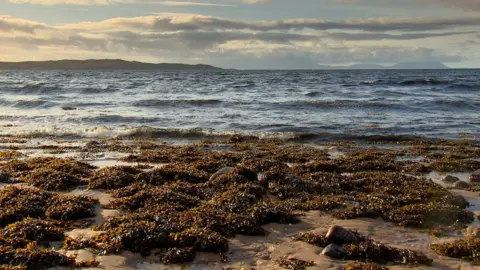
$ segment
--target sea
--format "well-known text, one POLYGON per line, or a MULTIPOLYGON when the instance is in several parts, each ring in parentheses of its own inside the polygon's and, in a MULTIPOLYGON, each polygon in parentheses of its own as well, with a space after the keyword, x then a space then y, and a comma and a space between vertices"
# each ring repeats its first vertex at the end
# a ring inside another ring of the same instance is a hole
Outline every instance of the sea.
POLYGON ((349 139, 374 137, 405 136, 459 140, 464 139, 480 140, 480 70, 451 69, 447 70, 375 70, 273 71, 216 70, 192 71, 84 70, 79 71, 57 70, 42 71, 28 70, 0 70, 0 136, 17 136, 81 138, 139 137, 152 139, 170 137, 192 138, 241 134, 269 137, 327 139, 349 139))

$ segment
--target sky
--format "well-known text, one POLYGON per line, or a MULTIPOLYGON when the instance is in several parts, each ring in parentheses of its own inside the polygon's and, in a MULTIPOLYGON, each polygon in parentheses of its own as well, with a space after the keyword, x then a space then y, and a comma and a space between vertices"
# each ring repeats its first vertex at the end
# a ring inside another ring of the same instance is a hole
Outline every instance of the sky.
POLYGON ((188 1, 144 0, 0 0, 0 61, 32 61, 70 59, 121 59, 154 63, 169 62, 194 64, 201 63, 227 68, 264 69, 290 69, 317 68, 323 65, 347 65, 361 63, 390 65, 400 62, 438 61, 455 68, 480 68, 480 0, 192 0, 188 1))

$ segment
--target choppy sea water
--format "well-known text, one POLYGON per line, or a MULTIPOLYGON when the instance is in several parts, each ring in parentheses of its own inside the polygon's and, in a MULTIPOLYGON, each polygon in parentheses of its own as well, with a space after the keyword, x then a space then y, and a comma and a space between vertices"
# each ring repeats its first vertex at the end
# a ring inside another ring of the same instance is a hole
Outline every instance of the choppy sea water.
POLYGON ((148 137, 217 135, 242 133, 272 136, 305 136, 323 138, 348 138, 377 135, 407 135, 453 139, 466 138, 478 139, 480 135, 480 70, 460 70, 404 71, 396 70, 374 71, 239 71, 233 70, 203 71, 37 71, 0 70, 0 136, 16 135, 94 137, 105 137, 121 135, 134 135, 148 137))

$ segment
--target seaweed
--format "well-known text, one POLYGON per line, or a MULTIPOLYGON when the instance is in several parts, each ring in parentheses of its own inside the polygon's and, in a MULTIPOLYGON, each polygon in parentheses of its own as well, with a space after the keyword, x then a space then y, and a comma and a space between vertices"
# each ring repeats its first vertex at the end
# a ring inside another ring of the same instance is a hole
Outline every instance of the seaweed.
POLYGON ((135 175, 140 173, 141 171, 136 168, 132 167, 122 166, 115 166, 113 167, 106 167, 99 170, 95 172, 93 176, 89 180, 88 187, 91 189, 101 189, 110 190, 115 189, 122 188, 136 182, 136 178, 135 175))
POLYGON ((386 267, 375 263, 364 263, 354 262, 356 263, 349 264, 345 266, 345 270, 387 270, 390 269, 386 267))
POLYGON ((27 183, 39 188, 51 191, 62 191, 72 189, 80 185, 85 184, 84 178, 88 178, 92 175, 94 167, 88 164, 70 159, 62 159, 51 157, 38 157, 21 161, 19 160, 12 160, 0 165, 1 170, 10 176, 10 182, 19 183, 27 183))
POLYGON ((282 267, 287 269, 298 270, 303 270, 307 268, 305 267, 310 267, 315 265, 316 264, 312 261, 308 261, 300 260, 295 258, 281 257, 281 258, 277 260, 278 265, 282 267))
POLYGON ((50 221, 44 220, 38 220, 27 218, 22 221, 14 223, 0 230, 0 238, 14 241, 35 242, 42 243, 40 242, 62 241, 64 238, 64 229, 57 226, 61 224, 50 221))
POLYGON ((452 242, 448 242, 436 244, 431 244, 431 249, 436 253, 440 255, 464 260, 469 261, 476 265, 480 265, 480 239, 472 236, 468 236, 463 239, 459 239, 452 242))
POLYGON ((34 218, 49 218, 61 220, 75 220, 83 218, 95 216, 94 208, 97 201, 88 197, 68 196, 62 195, 40 190, 35 188, 12 186, 0 189, 0 206, 3 210, 0 214, 0 227, 22 220, 29 217, 34 218))
POLYGON ((354 235, 356 239, 356 243, 337 242, 337 238, 325 236, 313 233, 306 233, 300 234, 294 238, 297 241, 301 241, 320 247, 325 247, 330 244, 342 244, 342 247, 346 250, 345 259, 350 260, 383 264, 391 263, 401 265, 415 266, 420 265, 431 265, 432 261, 433 261, 420 251, 416 251, 391 247, 363 236, 354 231, 346 230, 349 234, 354 235))

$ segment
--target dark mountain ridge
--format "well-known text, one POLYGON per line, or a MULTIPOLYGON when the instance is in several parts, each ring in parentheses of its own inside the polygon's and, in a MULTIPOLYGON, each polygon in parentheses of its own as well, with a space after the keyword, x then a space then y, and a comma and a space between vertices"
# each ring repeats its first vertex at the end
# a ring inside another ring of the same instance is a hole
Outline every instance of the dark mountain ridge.
POLYGON ((156 64, 133 61, 128 61, 117 59, 100 59, 96 60, 90 59, 92 60, 68 60, 46 61, 7 62, 0 62, 0 69, 34 69, 38 70, 61 69, 83 70, 86 69, 103 69, 148 70, 212 70, 221 69, 216 67, 202 64, 192 65, 176 63, 160 63, 156 64))

